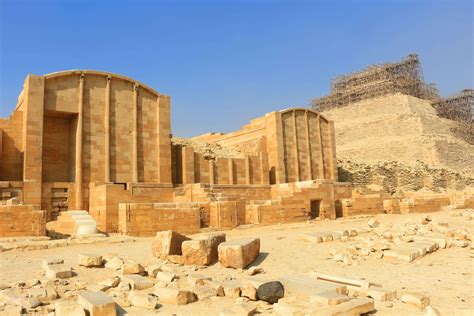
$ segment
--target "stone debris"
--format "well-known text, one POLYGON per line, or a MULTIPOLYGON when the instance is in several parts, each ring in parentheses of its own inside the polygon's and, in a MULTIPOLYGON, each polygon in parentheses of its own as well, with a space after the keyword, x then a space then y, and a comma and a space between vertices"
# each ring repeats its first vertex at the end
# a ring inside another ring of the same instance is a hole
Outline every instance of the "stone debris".
POLYGON ((45 269, 45 273, 48 278, 55 279, 55 278, 62 279, 69 278, 73 276, 73 271, 72 273, 71 267, 63 264, 54 264, 50 265, 47 265, 45 269))
POLYGON ((378 221, 374 219, 370 219, 368 222, 368 226, 371 228, 374 228, 379 227, 379 223, 378 221))
POLYGON ((204 285, 208 283, 210 281, 212 281, 212 278, 208 276, 202 274, 196 273, 192 273, 187 276, 188 283, 191 285, 204 285))
POLYGON ((171 255, 181 255, 182 253, 181 247, 183 242, 191 239, 174 231, 169 230, 167 231, 161 231, 157 233, 152 243, 152 251, 154 256, 159 258, 164 259, 171 255))
POLYGON ((323 292, 310 296, 310 302, 313 303, 325 306, 329 306, 336 305, 349 300, 352 298, 348 296, 340 294, 334 291, 325 291, 327 292, 323 292))
POLYGON ((175 278, 176 278, 176 274, 175 273, 167 272, 163 272, 161 271, 156 274, 156 279, 157 279, 162 282, 166 284, 172 283, 175 278))
POLYGON ((132 274, 130 275, 123 275, 122 278, 122 282, 124 282, 130 284, 130 288, 133 290, 142 290, 150 288, 154 286, 154 283, 150 280, 142 276, 136 274, 132 274))
POLYGON ((183 259, 184 264, 193 265, 208 265, 218 260, 218 253, 217 249, 220 243, 226 242, 226 237, 225 233, 214 233, 207 236, 199 237, 198 239, 188 240, 184 241, 181 246, 182 253, 183 259))
POLYGON ((188 304, 193 302, 197 299, 195 294, 190 291, 173 288, 154 287, 154 293, 158 298, 160 303, 164 304, 183 305, 188 304))
POLYGON ((257 275, 255 274, 260 274, 264 273, 264 269, 260 267, 256 266, 252 266, 254 267, 250 267, 247 271, 247 274, 250 276, 257 275))
POLYGON ((126 262, 121 266, 120 270, 120 274, 124 275, 133 274, 144 274, 145 270, 143 266, 141 264, 132 262, 126 262))
POLYGON ((256 259, 260 252, 260 238, 254 238, 252 239, 244 239, 234 240, 230 242, 226 242, 219 244, 218 249, 218 253, 219 261, 224 267, 239 268, 244 268, 251 263, 256 259))
POLYGON ((420 293, 412 292, 405 292, 401 294, 400 300, 404 303, 409 304, 414 306, 420 309, 420 310, 424 310, 426 307, 430 305, 430 299, 426 296, 420 293))
POLYGON ((116 308, 115 303, 108 295, 103 292, 85 292, 78 295, 77 301, 84 309, 88 315, 93 316, 116 316, 116 308))
POLYGON ((78 257, 78 263, 80 266, 89 267, 99 267, 103 265, 103 261, 102 256, 98 255, 88 254, 79 254, 78 257))
POLYGON ((121 258, 117 256, 114 256, 109 259, 106 259, 105 267, 110 269, 117 270, 121 269, 121 268, 124 263, 124 262, 121 258))
POLYGON ((28 290, 28 297, 36 298, 42 302, 50 301, 54 300, 58 298, 58 294, 54 288, 49 286, 48 287, 42 288, 32 288, 28 290))
POLYGON ((229 281, 224 283, 223 286, 224 291, 224 295, 227 297, 237 298, 241 296, 241 286, 240 282, 233 280, 234 281, 229 281))
POLYGON ((219 315, 222 316, 249 316, 253 315, 256 311, 256 306, 246 302, 238 302, 238 303, 221 311, 219 315))
POLYGON ((127 296, 127 300, 131 306, 139 307, 151 310, 157 309, 159 306, 157 297, 153 295, 144 293, 140 293, 134 290, 131 290, 127 296))
POLYGON ((54 303, 54 310, 55 316, 86 316, 86 314, 83 307, 79 304, 75 302, 71 301, 59 301, 54 303))

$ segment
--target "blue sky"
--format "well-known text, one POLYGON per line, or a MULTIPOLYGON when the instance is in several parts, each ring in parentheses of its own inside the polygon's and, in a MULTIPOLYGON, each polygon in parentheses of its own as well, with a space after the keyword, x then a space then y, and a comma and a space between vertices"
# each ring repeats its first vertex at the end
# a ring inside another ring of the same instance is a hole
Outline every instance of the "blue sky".
POLYGON ((294 106, 307 106, 311 98, 328 93, 330 79, 337 75, 354 71, 373 63, 397 60, 412 52, 419 53, 426 81, 437 83, 442 95, 449 95, 465 88, 473 87, 473 1, 419 1, 415 0, 385 1, 257 1, 238 0, 216 1, 122 1, 118 0, 86 1, 38 1, 0 0, 0 117, 7 117, 14 107, 24 79, 28 73, 40 74, 69 69, 94 69, 123 74, 150 85, 160 92, 171 96, 172 131, 176 136, 193 136, 211 131, 226 132, 237 129, 252 119, 271 111, 294 106))

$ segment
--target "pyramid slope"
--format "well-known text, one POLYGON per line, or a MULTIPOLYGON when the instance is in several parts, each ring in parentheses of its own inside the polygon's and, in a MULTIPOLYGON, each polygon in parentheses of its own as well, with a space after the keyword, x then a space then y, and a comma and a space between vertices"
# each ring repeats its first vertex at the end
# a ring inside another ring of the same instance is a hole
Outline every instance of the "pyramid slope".
POLYGON ((474 175, 474 146, 455 136, 451 131, 456 122, 438 117, 434 109, 429 101, 410 96, 399 94, 386 96, 362 101, 346 107, 334 109, 322 113, 335 122, 337 157, 343 159, 350 159, 362 161, 366 163, 382 161, 396 161, 408 164, 413 164, 418 160, 435 167, 450 169, 470 176, 474 175))

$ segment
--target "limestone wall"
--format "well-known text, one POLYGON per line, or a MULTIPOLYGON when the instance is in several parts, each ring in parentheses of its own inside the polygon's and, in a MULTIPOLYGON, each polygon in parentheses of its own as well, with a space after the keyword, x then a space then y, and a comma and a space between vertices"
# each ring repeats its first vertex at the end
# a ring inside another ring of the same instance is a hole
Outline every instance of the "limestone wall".
POLYGON ((155 236, 157 231, 168 230, 173 230, 182 233, 196 233, 200 228, 200 213, 199 208, 192 205, 181 205, 174 203, 121 203, 119 206, 119 232, 131 236, 155 236))
POLYGON ((44 212, 34 210, 33 206, 29 205, 20 205, 4 206, 0 205, 0 237, 34 236, 41 236, 45 235, 45 225, 46 221, 44 212))

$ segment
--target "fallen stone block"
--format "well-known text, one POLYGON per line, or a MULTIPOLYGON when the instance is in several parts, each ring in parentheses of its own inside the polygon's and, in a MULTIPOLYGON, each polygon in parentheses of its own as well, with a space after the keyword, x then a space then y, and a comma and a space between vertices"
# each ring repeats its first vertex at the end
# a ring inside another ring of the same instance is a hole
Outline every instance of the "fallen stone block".
POLYGON ((105 279, 99 282, 100 285, 106 286, 110 288, 118 286, 119 282, 120 284, 120 278, 118 277, 114 277, 116 278, 111 278, 105 279))
POLYGON ((333 291, 341 294, 345 294, 347 290, 346 285, 316 279, 308 276, 286 275, 278 279, 284 285, 285 291, 296 294, 301 294, 309 296, 315 295, 329 291, 333 291))
POLYGON ((216 294, 218 294, 216 289, 205 285, 195 285, 191 290, 196 296, 199 301, 203 300, 208 299, 212 297, 219 296, 216 294))
POLYGON ((98 267, 102 266, 103 261, 102 256, 89 254, 79 254, 78 257, 78 263, 80 266, 89 267, 98 267))
POLYGON ((183 263, 189 265, 208 265, 217 260, 217 257, 213 257, 212 246, 210 240, 205 240, 201 239, 199 240, 190 240, 182 242, 182 255, 183 263))
POLYGON ((60 302, 55 302, 54 306, 55 310, 54 309, 55 316, 84 316, 86 315, 83 307, 79 304, 75 302, 71 301, 58 301, 60 302))
POLYGON ((192 273, 187 276, 188 283, 191 285, 205 285, 207 281, 212 281, 212 278, 208 276, 201 274, 196 273, 192 273))
POLYGON ((157 233, 152 243, 152 251, 154 256, 160 258, 164 259, 170 255, 181 255, 182 253, 181 247, 183 242, 191 239, 174 231, 169 230, 167 231, 162 231, 157 233))
POLYGON ((46 258, 42 260, 42 268, 46 270, 47 266, 51 265, 60 264, 64 264, 64 260, 60 258, 46 258))
POLYGON ((162 282, 166 283, 167 284, 171 283, 176 278, 176 274, 168 272, 163 272, 161 271, 157 273, 156 278, 157 279, 162 282))
POLYGON ((371 228, 374 228, 379 227, 379 223, 378 221, 374 219, 370 219, 368 222, 368 226, 371 228))
POLYGON ((327 291, 314 295, 310 296, 310 302, 325 306, 329 306, 336 305, 349 300, 352 298, 348 296, 340 294, 334 291, 327 291))
POLYGON ((189 291, 171 288, 155 287, 154 293, 158 298, 159 302, 164 304, 183 305, 196 301, 196 297, 195 294, 189 291))
POLYGON ((238 298, 241 294, 241 290, 240 288, 241 284, 239 282, 235 281, 228 281, 223 284, 224 293, 226 297, 238 298))
POLYGON ((412 292, 405 292, 401 295, 400 299, 402 302, 419 308, 421 310, 430 305, 430 299, 426 296, 420 293, 412 292))
POLYGON ((220 312, 219 316, 249 316, 253 315, 256 311, 256 306, 253 306, 253 305, 246 302, 241 302, 239 303, 234 305, 226 308, 220 312))
POLYGON ((219 262, 225 267, 240 268, 244 268, 248 265, 254 261, 259 254, 260 250, 260 238, 254 238, 252 239, 243 239, 235 240, 230 242, 226 242, 219 244, 218 248, 218 252, 219 262))
POLYGON ((280 298, 284 297, 285 291, 285 290, 282 283, 278 281, 269 281, 271 282, 266 282, 260 285, 257 289, 257 299, 265 301, 272 304, 277 303, 280 298))
POLYGON ((120 258, 116 256, 106 260, 105 267, 110 269, 117 270, 121 269, 121 268, 124 263, 124 261, 120 258))
POLYGON ((245 282, 240 286, 241 294, 239 294, 243 297, 247 297, 249 299, 253 301, 255 301, 258 299, 257 296, 257 290, 253 285, 248 282, 245 282))
POLYGON ((142 290, 153 287, 154 283, 150 280, 142 276, 136 274, 133 274, 129 275, 125 275, 122 277, 122 281, 127 283, 130 284, 131 289, 134 290, 142 290))
POLYGON ((149 265, 151 266, 147 266, 145 269, 148 275, 149 276, 155 278, 157 273, 161 271, 161 266, 157 265, 149 265))
POLYGON ((73 273, 70 266, 67 266, 63 264, 56 264, 52 265, 48 265, 46 269, 45 268, 45 273, 48 278, 55 278, 62 279, 69 278, 73 276, 73 273))
POLYGON ((345 302, 343 302, 337 305, 330 306, 323 308, 317 310, 317 316, 329 316, 352 315, 359 315, 368 313, 374 311, 374 300, 364 297, 360 298, 355 298, 345 302))
POLYGON ((217 296, 225 296, 224 288, 223 287, 221 283, 214 281, 208 281, 206 280, 204 284, 205 286, 213 288, 215 291, 216 289, 217 296))
POLYGON ((397 292, 395 291, 389 291, 379 287, 373 287, 371 286, 370 288, 362 292, 364 295, 373 299, 380 302, 393 301, 397 296, 397 292))
POLYGON ((144 274, 145 269, 144 268, 141 264, 137 263, 129 262, 123 264, 120 270, 120 273, 123 275, 136 274, 144 274))
POLYGON ((78 294, 77 302, 87 311, 89 316, 116 316, 116 309, 115 302, 108 295, 103 292, 87 292, 78 294))
POLYGON ((158 302, 158 298, 152 295, 144 293, 139 293, 133 290, 127 295, 127 300, 132 306, 139 307, 147 309, 152 310, 156 309, 159 306, 158 302))
POLYGON ((439 237, 418 236, 413 236, 413 240, 416 242, 421 242, 425 241, 434 242, 436 243, 438 248, 442 248, 442 249, 446 248, 447 244, 447 242, 445 238, 439 237))
POLYGON ((32 297, 37 299, 41 301, 42 302, 54 300, 58 298, 58 294, 54 288, 52 287, 47 287, 45 288, 32 288, 28 290, 28 297, 32 297))

